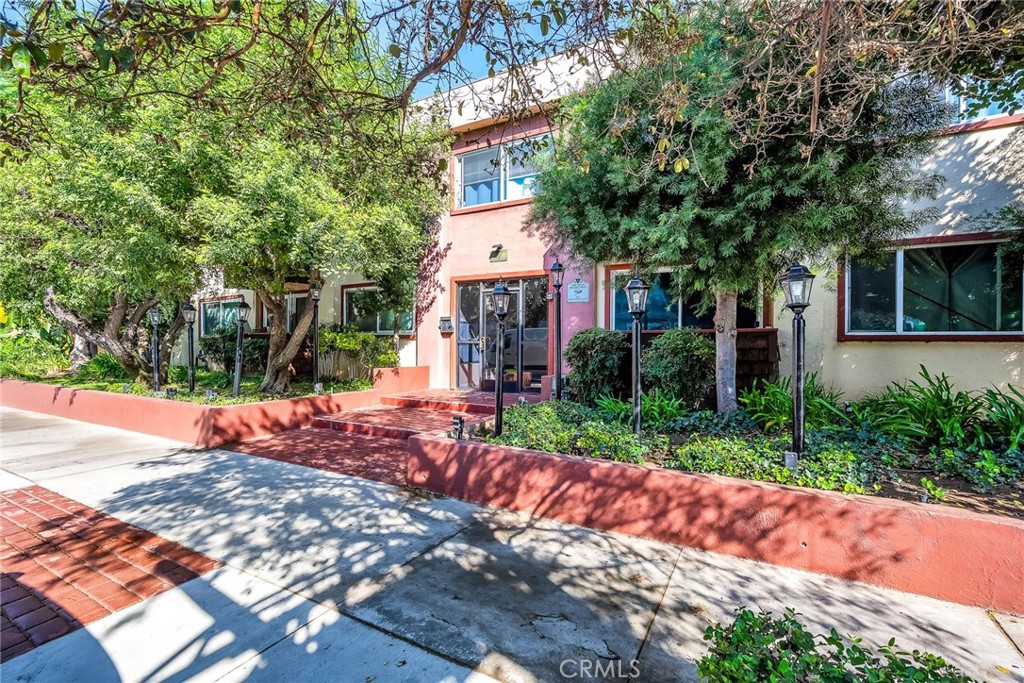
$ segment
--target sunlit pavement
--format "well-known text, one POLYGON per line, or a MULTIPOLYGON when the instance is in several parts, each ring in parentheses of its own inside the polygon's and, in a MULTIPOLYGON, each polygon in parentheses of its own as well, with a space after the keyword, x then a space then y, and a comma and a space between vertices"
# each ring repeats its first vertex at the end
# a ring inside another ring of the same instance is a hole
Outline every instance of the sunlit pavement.
MULTIPOLYGON (((1024 678, 1024 660, 992 616, 981 610, 827 577, 524 516, 449 499, 421 497, 395 486, 226 450, 196 452, 174 442, 33 414, 3 409, 1 489, 36 485, 224 563, 220 568, 117 611, 4 662, 1 676, 7 681, 398 681, 420 682, 589 680, 585 672, 601 671, 601 680, 660 681, 695 680, 694 661, 706 650, 701 634, 710 621, 728 619, 735 607, 796 608, 811 628, 857 634, 878 645, 896 636, 901 646, 937 652, 976 677, 995 682, 1024 678)), ((1021 624, 1004 618, 1002 627, 1011 632, 1021 624)))

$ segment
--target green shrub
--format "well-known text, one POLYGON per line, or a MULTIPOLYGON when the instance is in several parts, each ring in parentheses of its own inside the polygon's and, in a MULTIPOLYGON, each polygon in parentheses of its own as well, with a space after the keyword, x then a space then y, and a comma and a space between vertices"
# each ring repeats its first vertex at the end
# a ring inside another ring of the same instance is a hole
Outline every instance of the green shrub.
POLYGON ((671 431, 682 434, 701 434, 711 436, 740 436, 756 434, 759 430, 759 425, 746 410, 741 408, 737 410, 723 413, 708 410, 693 412, 676 419, 666 426, 671 431))
POLYGON ((1005 440, 1010 450, 1017 450, 1024 446, 1024 391, 1017 387, 1010 385, 1005 393, 996 389, 987 389, 980 398, 980 405, 982 413, 1000 437, 1005 440))
MULTIPOLYGON (((225 372, 229 375, 233 375, 237 338, 237 328, 219 330, 208 334, 199 339, 199 360, 207 370, 225 372)), ((265 372, 269 346, 269 339, 262 337, 245 337, 243 344, 243 373, 249 376, 265 372)))
MULTIPOLYGON (((685 414, 686 410, 681 399, 672 396, 658 389, 654 389, 641 395, 641 415, 643 427, 654 429, 662 429, 685 414)), ((617 423, 628 424, 632 423, 633 409, 632 402, 616 398, 606 394, 596 399, 597 409, 607 418, 617 423)))
POLYGON ((667 331, 657 336, 642 355, 642 372, 645 383, 652 389, 659 389, 669 395, 679 398, 687 409, 694 409, 704 400, 714 383, 715 375, 715 344, 709 337, 693 330, 684 328, 667 331))
POLYGON ((351 326, 332 325, 321 327, 319 335, 320 352, 324 354, 340 352, 358 365, 365 378, 369 379, 373 369, 399 366, 399 359, 391 337, 362 332, 351 326))
POLYGON ((72 340, 70 335, 59 325, 42 323, 29 327, 18 327, 12 324, 0 325, 0 377, 32 380, 51 373, 62 371, 68 368, 72 340))
MULTIPOLYGON (((793 406, 791 377, 784 377, 774 382, 762 380, 752 388, 741 393, 740 401, 751 417, 755 420, 767 431, 782 428, 792 424, 793 406)), ((805 425, 808 429, 844 421, 848 418, 838 406, 842 396, 841 392, 826 386, 820 382, 816 373, 812 373, 805 378, 805 425)))
POLYGON ((919 651, 906 652, 898 650, 894 639, 875 652, 861 644, 861 639, 844 640, 833 628, 827 636, 810 634, 796 618, 796 613, 790 608, 778 619, 768 612, 755 613, 743 608, 733 623, 728 625, 714 624, 706 630, 704 637, 710 644, 708 653, 697 662, 697 669, 702 679, 708 683, 763 683, 767 681, 789 682, 852 683, 860 682, 887 683, 973 683, 971 679, 936 655, 919 651))
POLYGON ((565 359, 570 368, 568 379, 568 387, 571 394, 576 401, 586 405, 594 405, 597 399, 604 394, 618 395, 624 388, 618 373, 627 351, 626 337, 620 332, 598 328, 579 331, 572 338, 566 348, 565 359))
POLYGON ((499 437, 488 437, 493 443, 554 453, 588 456, 627 462, 641 463, 647 454, 667 450, 667 440, 653 435, 645 437, 642 443, 627 425, 604 421, 598 412, 576 403, 565 401, 549 401, 532 405, 508 407, 504 413, 503 434, 499 437))
POLYGON ((76 381, 126 381, 130 379, 124 369, 113 355, 102 351, 80 367, 74 377, 76 381))
POLYGON ((864 493, 865 477, 853 452, 839 448, 824 449, 817 452, 806 452, 799 460, 796 475, 784 466, 784 451, 789 443, 777 443, 763 437, 747 439, 734 437, 704 437, 698 436, 678 447, 674 453, 674 458, 665 466, 675 469, 747 479, 854 493, 864 493))

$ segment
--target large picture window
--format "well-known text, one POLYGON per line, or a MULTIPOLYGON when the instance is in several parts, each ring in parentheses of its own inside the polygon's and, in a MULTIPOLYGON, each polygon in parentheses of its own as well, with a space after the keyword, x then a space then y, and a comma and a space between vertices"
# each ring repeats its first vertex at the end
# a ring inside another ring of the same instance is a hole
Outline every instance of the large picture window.
MULTIPOLYGON (((659 331, 685 327, 703 329, 713 329, 715 312, 713 306, 700 313, 700 295, 681 296, 674 287, 671 272, 661 272, 650 283, 647 313, 641 318, 642 328, 649 331, 659 331)), ((625 331, 631 329, 632 317, 629 311, 624 288, 632 274, 629 270, 613 271, 610 284, 612 291, 610 328, 625 331)), ((758 326, 758 318, 756 310, 741 298, 737 310, 737 328, 753 328, 758 326)))
POLYGON ((846 287, 846 325, 848 333, 865 334, 931 335, 1010 334, 1024 332, 1024 285, 1021 268, 998 254, 998 243, 988 242, 907 248, 896 250, 882 264, 853 261, 847 270, 846 287))
MULTIPOLYGON (((345 288, 343 295, 344 313, 343 324, 355 326, 359 331, 377 334, 394 334, 396 312, 388 311, 377 313, 372 312, 367 305, 366 294, 376 291, 374 286, 345 288)), ((398 313, 399 334, 406 335, 414 334, 414 316, 412 311, 398 313)))
POLYGON ((462 208, 531 197, 535 191, 533 185, 538 172, 535 162, 536 154, 547 147, 551 135, 543 135, 498 145, 477 151, 461 154, 456 157, 458 186, 456 208, 462 208))
MULTIPOLYGON (((290 333, 294 331, 299 316, 304 308, 308 292, 288 293, 285 298, 285 324, 286 332, 290 333)), ((269 330, 269 312, 266 308, 262 308, 261 330, 269 330)))
POLYGON ((238 316, 238 309, 243 300, 241 296, 237 298, 214 300, 200 302, 200 336, 207 336, 228 329, 234 329, 237 324, 238 316))

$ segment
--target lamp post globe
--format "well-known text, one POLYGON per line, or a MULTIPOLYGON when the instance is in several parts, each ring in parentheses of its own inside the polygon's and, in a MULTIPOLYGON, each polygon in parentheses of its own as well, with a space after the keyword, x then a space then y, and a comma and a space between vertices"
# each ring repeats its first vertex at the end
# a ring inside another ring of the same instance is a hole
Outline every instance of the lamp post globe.
POLYGON ((638 275, 634 275, 627 284, 625 288, 628 309, 633 318, 632 331, 632 383, 633 417, 634 432, 639 439, 641 433, 641 370, 640 365, 641 343, 641 319, 647 310, 648 295, 650 288, 638 275))
POLYGON ((562 394, 562 304, 560 291, 564 281, 565 267, 556 259, 550 268, 551 283, 554 289, 554 305, 555 321, 554 344, 555 348, 554 371, 552 375, 552 397, 556 400, 561 400, 562 394))
POLYGON ((793 404, 792 453, 793 467, 804 449, 805 415, 804 385, 805 365, 805 321, 802 314, 809 306, 814 276, 806 265, 794 264, 780 276, 779 283, 783 291, 787 308, 794 313, 792 330, 793 346, 793 404))
POLYGON ((197 312, 191 301, 187 301, 182 308, 182 313, 187 329, 186 335, 187 339, 188 385, 188 389, 191 394, 195 389, 195 365, 194 342, 193 331, 197 312))
POLYGON ((499 280, 490 293, 491 303, 498 322, 496 345, 495 372, 495 421, 494 432, 496 436, 501 436, 503 424, 504 359, 505 319, 508 313, 512 295, 503 280, 499 280))
POLYGON ((233 389, 232 396, 238 398, 240 391, 240 384, 242 368, 244 329, 251 309, 250 305, 243 300, 237 309, 237 322, 236 345, 233 389))

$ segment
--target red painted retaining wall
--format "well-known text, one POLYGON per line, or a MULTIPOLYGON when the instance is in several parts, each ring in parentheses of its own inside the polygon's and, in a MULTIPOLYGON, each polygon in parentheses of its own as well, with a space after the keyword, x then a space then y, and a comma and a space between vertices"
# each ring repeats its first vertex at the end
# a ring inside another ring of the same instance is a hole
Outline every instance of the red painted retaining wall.
POLYGON ((822 573, 961 603, 1024 614, 1024 521, 942 507, 864 496, 838 494, 577 457, 557 455, 418 434, 409 440, 408 485, 476 502, 502 506, 589 527, 637 535, 672 543, 822 573))
POLYGON ((210 447, 311 425, 314 416, 377 404, 384 395, 426 389, 429 383, 429 367, 407 367, 374 370, 374 389, 368 390, 228 406, 211 406, 171 400, 10 380, 0 380, 0 405, 134 431, 173 439, 205 447, 210 447))

